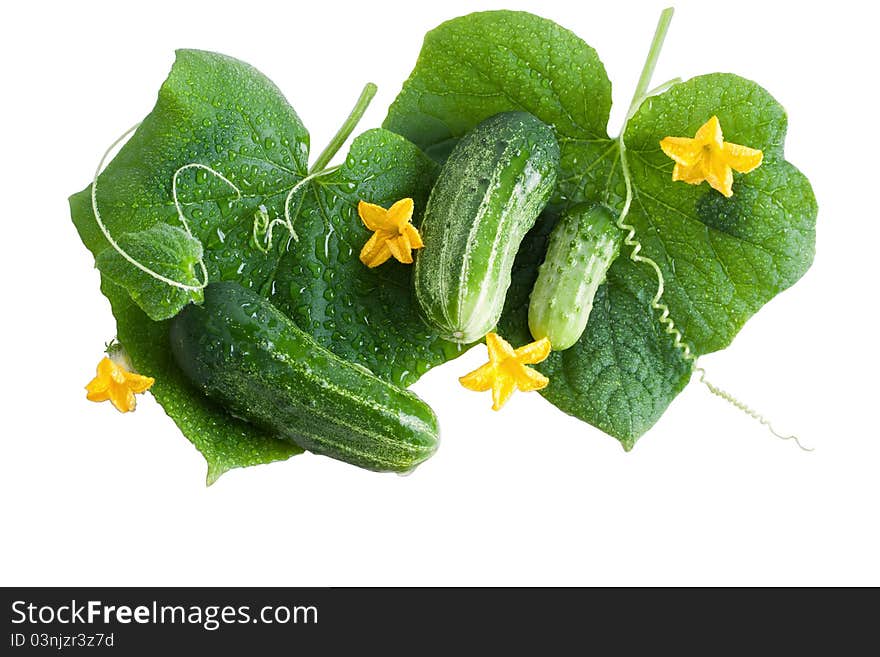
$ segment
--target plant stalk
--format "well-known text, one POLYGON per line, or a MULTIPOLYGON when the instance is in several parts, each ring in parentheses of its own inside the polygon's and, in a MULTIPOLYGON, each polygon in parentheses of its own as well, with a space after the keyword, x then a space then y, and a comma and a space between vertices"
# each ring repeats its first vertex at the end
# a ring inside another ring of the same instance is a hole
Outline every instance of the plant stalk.
POLYGON ((361 119, 377 91, 377 86, 373 83, 367 83, 363 89, 354 107, 348 117, 308 171, 312 174, 324 170, 329 163, 346 141, 361 119))
POLYGON ((627 116, 627 121, 635 112, 647 93, 660 53, 674 13, 674 8, 668 7, 662 11, 637 85, 633 97, 627 116))

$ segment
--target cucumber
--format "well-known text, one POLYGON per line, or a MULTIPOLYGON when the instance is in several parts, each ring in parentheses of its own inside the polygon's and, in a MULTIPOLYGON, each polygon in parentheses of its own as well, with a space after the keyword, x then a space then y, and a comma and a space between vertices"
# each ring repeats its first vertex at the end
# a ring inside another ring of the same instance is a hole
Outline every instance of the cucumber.
POLYGON ((530 298, 528 318, 530 330, 535 339, 548 338, 554 351, 567 349, 578 341, 587 324, 597 288, 604 282, 607 271, 619 252, 622 235, 610 210, 600 205, 578 205, 569 210, 552 230, 544 262, 541 266, 530 298))
POLYGON ((189 380, 232 413, 308 450, 374 471, 409 472, 432 455, 438 446, 438 421, 429 406, 413 394, 376 377, 368 369, 341 359, 321 346, 265 299, 233 282, 219 282, 206 286, 203 305, 188 305, 171 321, 170 340, 174 359, 189 380))
POLYGON ((474 342, 494 328, 502 312, 505 295, 510 284, 513 261, 522 240, 546 204, 555 185, 559 160, 559 148, 551 128, 530 114, 523 112, 506 112, 488 118, 463 137, 452 151, 431 192, 420 229, 425 246, 417 255, 414 273, 415 294, 426 322, 444 338, 462 344, 474 342))

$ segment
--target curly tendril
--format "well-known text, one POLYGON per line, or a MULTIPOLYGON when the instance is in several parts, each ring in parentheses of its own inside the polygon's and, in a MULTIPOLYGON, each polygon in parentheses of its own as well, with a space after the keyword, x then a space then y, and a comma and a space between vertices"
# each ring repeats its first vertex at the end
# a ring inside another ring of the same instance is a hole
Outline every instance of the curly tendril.
MULTIPOLYGON (((101 158, 93 178, 91 189, 91 206, 96 223, 111 247, 124 259, 132 265, 155 279, 170 286, 187 291, 195 292, 204 289, 208 283, 208 274, 203 258, 199 258, 199 264, 202 271, 202 282, 197 285, 192 285, 173 280, 155 271, 138 261, 123 249, 112 236, 103 221, 98 208, 97 197, 98 179, 109 155, 121 142, 138 128, 140 124, 139 122, 127 130, 110 145, 101 158)), ((175 203, 185 231, 192 236, 189 226, 182 214, 175 196, 175 203)))

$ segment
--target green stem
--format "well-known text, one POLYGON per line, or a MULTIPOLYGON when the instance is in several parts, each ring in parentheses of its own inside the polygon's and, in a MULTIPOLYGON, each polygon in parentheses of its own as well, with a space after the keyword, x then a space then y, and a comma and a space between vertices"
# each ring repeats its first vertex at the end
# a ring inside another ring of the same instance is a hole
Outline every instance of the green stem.
MULTIPOLYGON (((625 222, 633 197, 632 184, 626 155, 625 134, 629 122, 645 98, 654 91, 658 91, 672 85, 677 84, 680 80, 676 78, 662 85, 655 90, 649 91, 652 76, 674 13, 674 8, 670 7, 662 11, 629 109, 618 137, 620 155, 621 169, 624 180, 626 192, 625 202, 618 220, 619 227, 632 231, 630 238, 634 238, 634 229, 625 222)), ((658 272, 660 283, 657 299, 662 295, 663 285, 662 275, 654 264, 658 272)), ((638 256, 640 246, 631 254, 635 261, 638 256)))
POLYGON ((321 153, 308 172, 313 173, 322 171, 329 163, 348 138, 359 122, 376 93, 378 87, 373 83, 367 83, 364 88, 350 114, 329 143, 321 153))
MULTIPOLYGON (((635 262, 641 262, 651 267, 656 274, 657 290, 651 304, 652 308, 662 311, 661 322, 668 333, 675 337, 675 344, 682 352, 686 360, 695 361, 687 344, 683 342, 683 337, 669 317, 668 307, 661 303, 665 285, 664 276, 658 264, 651 258, 640 254, 642 246, 636 234, 635 226, 626 222, 634 196, 633 186, 626 153, 625 134, 629 121, 643 101, 650 93, 648 89, 667 32, 675 9, 669 7, 662 12, 637 86, 623 126, 617 139, 620 155, 621 171, 625 187, 625 199, 616 223, 619 228, 626 233, 625 244, 631 248, 630 259, 635 262)), ((660 87, 676 84, 679 79, 673 79, 660 87)))
POLYGON ((673 16, 674 8, 670 7, 663 10, 661 14, 637 85, 632 100, 627 116, 627 120, 633 115, 644 98, 648 90, 653 73, 663 45, 664 40, 673 16))

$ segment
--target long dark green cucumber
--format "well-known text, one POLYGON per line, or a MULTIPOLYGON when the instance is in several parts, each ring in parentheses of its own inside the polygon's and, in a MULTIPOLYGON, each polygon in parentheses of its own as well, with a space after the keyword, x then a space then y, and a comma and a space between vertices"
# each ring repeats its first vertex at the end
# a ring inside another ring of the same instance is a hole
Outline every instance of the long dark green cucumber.
POLYGON ((580 205, 572 208, 561 218, 551 233, 544 262, 540 267, 530 299, 528 318, 531 333, 535 339, 548 338, 554 351, 567 349, 578 341, 587 324, 597 289, 605 279, 607 270, 618 255, 622 236, 610 210, 600 205, 580 205))
POLYGON ((182 371, 196 385, 231 412, 305 448, 373 471, 408 472, 432 455, 437 448, 439 432, 436 418, 429 406, 413 394, 376 377, 366 369, 337 357, 314 341, 268 301, 234 282, 219 282, 206 286, 203 305, 189 305, 172 320, 170 333, 172 352, 182 371))
POLYGON ((551 128, 530 114, 523 112, 506 112, 487 118, 459 141, 443 167, 431 193, 420 228, 425 246, 417 255, 414 273, 415 293, 427 323, 447 339, 461 343, 470 343, 482 337, 497 324, 510 283, 513 261, 522 240, 546 204, 555 185, 559 159, 559 148, 551 128))

